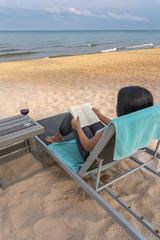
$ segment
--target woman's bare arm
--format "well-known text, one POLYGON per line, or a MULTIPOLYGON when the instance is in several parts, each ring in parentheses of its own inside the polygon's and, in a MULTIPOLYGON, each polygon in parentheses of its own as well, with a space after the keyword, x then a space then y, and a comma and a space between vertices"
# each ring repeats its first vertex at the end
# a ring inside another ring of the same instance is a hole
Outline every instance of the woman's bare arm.
POLYGON ((82 145, 86 151, 92 151, 95 146, 98 142, 102 135, 104 131, 104 130, 101 131, 96 135, 90 139, 85 135, 80 125, 79 117, 77 117, 77 120, 73 119, 72 122, 72 128, 73 128, 77 131, 80 141, 82 145))
POLYGON ((105 124, 108 125, 111 121, 111 119, 105 116, 97 109, 93 107, 92 109, 96 114, 100 120, 101 121, 105 124))

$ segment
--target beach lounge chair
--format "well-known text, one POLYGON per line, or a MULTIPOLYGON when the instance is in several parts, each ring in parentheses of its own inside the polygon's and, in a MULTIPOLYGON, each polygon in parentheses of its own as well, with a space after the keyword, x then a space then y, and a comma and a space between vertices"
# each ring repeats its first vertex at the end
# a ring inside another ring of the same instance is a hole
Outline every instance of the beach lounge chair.
POLYGON ((49 154, 92 198, 96 200, 103 209, 112 216, 112 218, 134 239, 147 239, 137 230, 115 209, 99 194, 99 191, 104 190, 109 194, 130 213, 141 223, 158 238, 160 239, 160 231, 157 229, 141 215, 112 190, 109 186, 117 181, 142 168, 143 167, 160 178, 160 173, 148 165, 152 162, 160 158, 160 154, 158 151, 160 135, 160 105, 155 105, 155 106, 138 111, 118 118, 113 120, 106 129, 103 135, 85 162, 84 162, 80 155, 75 141, 72 134, 69 136, 64 138, 62 143, 56 143, 48 145, 44 140, 47 135, 55 135, 61 121, 64 118, 65 114, 61 114, 50 118, 40 120, 39 123, 45 127, 45 133, 35 137, 49 154), (101 181, 100 177, 103 171, 111 167, 125 159, 134 161, 138 166, 130 171, 106 184, 101 181), (150 160, 146 162, 138 159, 137 156, 143 152, 152 156, 150 160), (85 175, 89 176, 96 182, 94 187, 85 182, 85 175), (147 147, 152 139, 158 139, 155 150, 147 147))

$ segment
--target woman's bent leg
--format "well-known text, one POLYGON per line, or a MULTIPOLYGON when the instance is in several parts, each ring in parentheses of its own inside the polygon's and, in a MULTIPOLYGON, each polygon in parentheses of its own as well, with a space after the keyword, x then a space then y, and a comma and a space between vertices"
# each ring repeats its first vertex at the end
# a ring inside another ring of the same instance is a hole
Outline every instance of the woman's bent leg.
POLYGON ((71 113, 67 114, 65 118, 62 121, 60 125, 59 129, 56 134, 55 136, 48 136, 45 138, 45 142, 46 141, 50 143, 57 142, 61 142, 61 139, 65 136, 66 136, 70 133, 72 132, 71 122, 73 118, 71 114, 69 114, 71 113))
POLYGON ((65 136, 69 135, 72 131, 72 129, 71 122, 73 118, 71 114, 69 112, 64 119, 62 121, 59 128, 59 134, 60 132, 61 136, 65 136))
MULTIPOLYGON (((60 125, 59 129, 56 135, 56 136, 51 137, 47 137, 46 140, 47 142, 47 138, 53 138, 50 142, 60 142, 61 138, 68 135, 72 132, 73 132, 79 151, 84 160, 84 162, 87 158, 89 156, 90 152, 86 151, 82 145, 79 138, 77 131, 74 129, 72 127, 71 123, 73 118, 71 114, 70 113, 66 115, 66 116, 62 121, 60 125)), ((88 127, 84 127, 83 130, 85 134, 89 139, 93 137, 93 134, 89 127, 87 126, 88 127)))
MULTIPOLYGON (((75 137, 78 148, 80 153, 84 160, 86 160, 90 153, 91 152, 86 151, 82 145, 79 138, 77 131, 71 127, 73 126, 71 124, 73 118, 71 114, 69 113, 63 120, 59 128, 59 132, 62 136, 66 136, 72 132, 73 132, 74 137, 75 137)), ((93 136, 92 132, 88 126, 82 129, 85 134, 89 139, 93 137, 93 136)))

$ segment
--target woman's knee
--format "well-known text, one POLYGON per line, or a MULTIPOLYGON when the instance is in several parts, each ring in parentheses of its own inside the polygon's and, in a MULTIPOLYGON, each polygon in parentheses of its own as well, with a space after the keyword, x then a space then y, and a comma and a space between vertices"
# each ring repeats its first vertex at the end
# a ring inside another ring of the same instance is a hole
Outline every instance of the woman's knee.
POLYGON ((66 136, 73 131, 72 130, 71 122, 73 118, 71 114, 72 113, 68 113, 62 121, 62 122, 59 128, 59 131, 62 136, 66 136))

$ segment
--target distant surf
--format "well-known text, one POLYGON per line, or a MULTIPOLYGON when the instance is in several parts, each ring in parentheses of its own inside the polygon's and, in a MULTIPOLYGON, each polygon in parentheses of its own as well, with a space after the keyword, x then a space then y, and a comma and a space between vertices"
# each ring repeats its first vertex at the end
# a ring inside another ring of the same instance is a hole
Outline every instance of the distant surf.
POLYGON ((93 42, 93 44, 89 44, 86 46, 90 47, 94 47, 98 44, 94 44, 93 42))
POLYGON ((152 43, 149 43, 145 44, 138 45, 132 46, 120 47, 104 50, 99 51, 102 53, 112 52, 124 50, 134 49, 138 48, 139 49, 148 48, 146 47, 154 46, 154 44, 152 43))
POLYGON ((149 46, 153 46, 155 44, 151 43, 147 43, 149 44, 145 44, 134 46, 130 46, 126 48, 143 48, 149 46))
POLYGON ((110 49, 99 51, 102 53, 113 52, 118 50, 118 48, 112 48, 114 49, 110 49))
POLYGON ((76 31, 0 31, 0 62, 20 61, 27 60, 37 59, 52 58, 68 56, 83 55, 98 53, 105 53, 121 51, 126 51, 152 48, 156 46, 160 46, 160 30, 152 31, 137 31, 139 30, 132 31, 122 30, 118 31, 106 30, 92 30, 80 31, 76 31))

